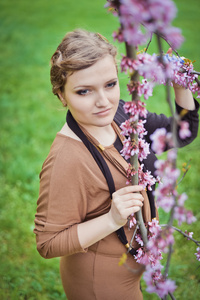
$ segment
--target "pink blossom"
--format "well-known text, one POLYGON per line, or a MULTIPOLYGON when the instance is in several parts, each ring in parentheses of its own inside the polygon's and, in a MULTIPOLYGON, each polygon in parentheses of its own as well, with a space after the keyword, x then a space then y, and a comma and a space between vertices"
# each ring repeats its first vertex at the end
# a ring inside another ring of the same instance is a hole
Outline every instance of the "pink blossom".
POLYGON ((174 49, 176 49, 180 48, 181 44, 183 43, 184 39, 181 33, 181 30, 178 28, 171 26, 167 26, 169 27, 162 28, 162 33, 166 39, 171 44, 174 49))
POLYGON ((171 162, 172 163, 176 160, 177 156, 177 150, 176 149, 172 149, 168 151, 167 155, 167 159, 169 162, 170 163, 171 162))
POLYGON ((110 8, 109 11, 111 11, 114 16, 118 16, 118 7, 117 3, 111 0, 107 0, 107 3, 103 6, 106 8, 110 8))
POLYGON ((158 294, 158 296, 162 298, 170 292, 173 293, 176 288, 175 282, 169 279, 164 279, 161 273, 161 269, 159 267, 156 269, 152 269, 150 265, 146 267, 146 270, 143 276, 144 279, 147 285, 147 287, 146 291, 149 293, 154 293, 158 294))
POLYGON ((150 152, 149 149, 149 144, 142 139, 140 137, 138 140, 138 147, 139 149, 138 158, 141 162, 144 158, 145 160, 150 152))
POLYGON ((135 118, 131 117, 120 125, 121 131, 122 129, 121 134, 124 136, 128 136, 133 133, 137 133, 137 129, 136 131, 137 125, 137 121, 136 123, 135 118))
POLYGON ((178 196, 177 203, 179 205, 174 208, 174 218, 178 220, 178 224, 181 225, 183 221, 184 222, 188 222, 186 223, 190 224, 196 221, 196 216, 195 218, 192 212, 192 211, 185 209, 184 205, 183 207, 185 200, 186 202, 187 196, 184 192, 183 194, 178 196))
POLYGON ((177 180, 180 174, 180 170, 179 169, 175 169, 173 165, 173 161, 176 157, 176 152, 175 152, 172 150, 168 152, 168 158, 171 158, 167 160, 156 160, 154 165, 156 169, 155 174, 162 178, 167 177, 167 181, 171 183, 169 184, 173 184, 173 182, 177 180))
POLYGON ((156 200, 156 202, 157 206, 162 208, 164 211, 168 213, 169 211, 170 213, 170 211, 175 204, 175 200, 174 197, 169 195, 170 196, 163 196, 159 195, 156 200))
POLYGON ((183 194, 179 195, 177 201, 179 206, 184 206, 184 204, 188 197, 186 193, 181 193, 183 194))
POLYGON ((134 64, 134 60, 123 55, 122 57, 121 64, 121 72, 123 72, 127 73, 128 70, 131 74, 133 72, 135 68, 134 64))
POLYGON ((168 295, 169 292, 172 293, 174 292, 177 286, 176 287, 175 282, 169 279, 161 281, 156 284, 156 293, 157 293, 159 297, 163 298, 164 296, 168 295))
POLYGON ((189 225, 190 224, 196 221, 196 217, 193 215, 192 211, 186 211, 186 221, 189 225))
POLYGON ((191 239, 193 235, 193 232, 189 232, 188 235, 191 239))
MULTIPOLYGON (((142 32, 139 26, 134 26, 130 24, 130 25, 125 27, 123 31, 124 40, 130 45, 131 45, 135 46, 144 44, 146 42, 147 38, 142 32)), ((127 19, 126 18, 121 18, 122 22, 122 25, 124 22, 122 21, 127 19)))
POLYGON ((197 247, 196 251, 198 252, 196 253, 195 253, 197 260, 200 261, 200 247, 197 247))
POLYGON ((130 137, 124 141, 123 144, 123 149, 120 151, 122 156, 127 160, 132 156, 134 156, 134 155, 139 153, 139 148, 137 144, 133 141, 131 141, 130 137))
POLYGON ((193 234, 193 232, 187 232, 187 230, 185 230, 185 234, 187 234, 188 235, 187 240, 191 240, 189 239, 192 238, 193 234), (188 237, 189 237, 189 238, 188 239, 188 237))
POLYGON ((137 170, 136 172, 134 168, 129 162, 129 165, 127 169, 127 180, 126 184, 128 184, 132 183, 132 177, 137 174, 137 170))
POLYGON ((135 63, 135 69, 138 70, 139 74, 145 78, 146 78, 154 82, 156 82, 161 84, 165 82, 165 74, 163 66, 158 60, 158 58, 155 54, 151 55, 147 53, 139 53, 137 57, 138 61, 136 62, 135 63))
POLYGON ((129 219, 129 228, 130 228, 134 227, 137 223, 137 222, 135 218, 133 213, 129 218, 128 221, 129 219))
POLYGON ((139 137, 143 138, 145 134, 146 136, 147 132, 144 126, 144 125, 146 122, 146 120, 139 120, 137 124, 137 132, 139 136, 139 137))
POLYGON ((135 237, 135 239, 140 246, 143 247, 144 244, 140 234, 136 234, 135 237))
POLYGON ((181 68, 178 69, 174 74, 174 82, 186 88, 189 88, 194 94, 198 89, 196 83, 194 83, 195 78, 199 77, 198 76, 197 74, 193 74, 194 68, 193 70, 193 65, 194 64, 186 62, 186 64, 182 58, 182 63, 181 68))
POLYGON ((175 218, 178 222, 179 227, 182 223, 182 222, 186 222, 186 211, 184 207, 182 207, 176 206, 174 209, 174 220, 175 218))
POLYGON ((158 234, 159 231, 160 233, 161 227, 159 224, 159 221, 156 219, 154 219, 150 222, 148 222, 149 231, 151 234, 151 236, 154 236, 158 234))
POLYGON ((136 262, 137 262, 144 265, 148 265, 149 261, 149 258, 146 252, 141 249, 143 248, 139 248, 137 251, 137 254, 135 256, 136 262))
POLYGON ((139 84, 138 88, 138 92, 137 92, 139 97, 142 97, 140 96, 144 95, 144 99, 147 100, 151 95, 152 97, 153 87, 154 86, 152 82, 148 82, 146 79, 142 79, 142 83, 139 84))
POLYGON ((181 139, 184 139, 191 136, 191 131, 189 129, 189 123, 185 121, 180 121, 179 124, 180 126, 179 135, 181 139))
POLYGON ((150 138, 152 141, 152 145, 151 147, 154 152, 159 155, 160 154, 164 151, 167 145, 171 145, 172 143, 172 134, 167 132, 165 128, 157 128, 154 133, 150 136, 150 138))
MULTIPOLYGON (((173 165, 174 164, 169 161, 165 161, 161 160, 155 162, 155 167, 158 169, 155 171, 156 175, 159 175, 162 179, 154 193, 158 207, 161 207, 165 212, 169 212, 176 203, 175 200, 177 196, 177 193, 175 189, 176 183, 177 180, 180 174, 180 170, 179 169, 175 169, 173 165)), ((186 195, 184 194, 180 196, 179 197, 180 203, 182 203, 185 199, 186 195)))
POLYGON ((149 240, 147 245, 147 249, 153 253, 155 255, 157 255, 159 249, 163 252, 168 252, 168 247, 174 243, 173 230, 172 228, 166 228, 162 230, 161 228, 156 228, 156 232, 153 233, 153 235, 149 237, 149 240))
POLYGON ((147 111, 145 107, 147 105, 143 102, 139 101, 132 101, 130 102, 126 102, 124 105, 124 109, 125 113, 129 114, 133 116, 138 116, 146 118, 147 114, 147 111))
POLYGON ((171 1, 149 0, 149 8, 151 15, 151 16, 158 24, 159 27, 161 23, 165 24, 169 24, 175 17, 177 12, 177 10, 173 2, 171 1))
POLYGON ((113 32, 113 34, 112 35, 114 40, 118 40, 119 44, 120 43, 124 42, 124 36, 122 31, 120 27, 117 31, 113 32))
POLYGON ((146 1, 140 0, 121 0, 120 11, 120 21, 123 26, 124 37, 126 41, 130 44, 136 46, 145 43, 149 37, 152 32, 158 32, 169 40, 169 42, 175 46, 180 46, 181 41, 182 41, 180 32, 176 28, 172 27, 170 23, 171 23, 176 14, 176 8, 173 2, 169 0, 162 1, 158 0, 152 0, 146 1), (143 30, 141 30, 141 25, 143 25, 143 30))
POLYGON ((139 185, 142 185, 145 190, 147 186, 148 188, 148 190, 152 190, 151 186, 155 184, 158 180, 152 176, 150 171, 143 172, 143 168, 144 166, 142 163, 139 167, 138 172, 139 185))

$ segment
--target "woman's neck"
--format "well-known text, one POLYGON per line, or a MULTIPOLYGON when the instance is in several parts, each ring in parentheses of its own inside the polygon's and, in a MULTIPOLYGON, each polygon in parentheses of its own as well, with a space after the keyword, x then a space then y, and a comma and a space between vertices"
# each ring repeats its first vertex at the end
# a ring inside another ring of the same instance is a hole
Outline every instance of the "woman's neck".
POLYGON ((103 127, 99 127, 99 126, 87 128, 83 127, 84 131, 85 130, 93 137, 102 145, 106 147, 111 145, 115 142, 116 138, 116 133, 113 128, 111 123, 108 125, 103 127))
MULTIPOLYGON (((81 127, 84 131, 86 130, 89 134, 90 135, 96 139, 100 144, 106 147, 111 145, 115 142, 116 138, 116 134, 111 124, 105 127, 97 127, 91 128, 91 127, 88 129, 82 126, 81 127)), ((63 127, 60 131, 60 133, 67 136, 80 141, 80 140, 76 135, 69 127, 67 123, 65 123, 63 127)))

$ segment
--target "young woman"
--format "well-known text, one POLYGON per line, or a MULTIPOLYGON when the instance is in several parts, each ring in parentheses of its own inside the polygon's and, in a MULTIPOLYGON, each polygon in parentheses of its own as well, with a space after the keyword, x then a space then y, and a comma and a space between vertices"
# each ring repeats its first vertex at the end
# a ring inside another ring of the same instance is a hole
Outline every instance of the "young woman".
MULTIPOLYGON (((82 300, 131 299, 139 300, 143 298, 140 288, 140 280, 142 273, 141 266, 136 263, 133 256, 129 253, 127 263, 134 272, 130 272, 127 268, 118 266, 119 260, 126 249, 121 241, 123 236, 129 241, 134 231, 128 230, 127 217, 142 208, 144 220, 149 221, 155 216, 156 212, 152 193, 143 191, 141 186, 126 186, 126 171, 127 163, 119 153, 122 148, 122 137, 118 124, 123 114, 119 86, 116 62, 116 48, 99 34, 89 32, 82 30, 76 30, 66 35, 51 59, 51 81, 54 93, 68 109, 67 120, 60 132, 58 132, 52 145, 48 156, 43 165, 40 175, 40 189, 34 231, 36 235, 38 252, 45 258, 61 257, 60 270, 63 286, 68 300, 82 300), (102 172, 102 164, 104 169, 106 163, 107 169, 102 172), (114 186, 112 191, 109 185, 114 186)), ((190 91, 176 85, 175 90, 176 105, 178 112, 183 108, 189 111, 185 118, 189 122, 192 136, 186 140, 179 140, 180 147, 189 143, 197 136, 198 120, 198 104, 194 101, 190 91)), ((148 134, 145 139, 150 142, 149 136, 159 127, 165 127, 169 132, 171 127, 171 119, 164 116, 148 113, 146 127, 148 134)), ((151 151, 146 164, 147 169, 153 172, 154 168, 155 155, 151 151)), ((133 245, 136 250, 137 246, 135 241, 133 245)))

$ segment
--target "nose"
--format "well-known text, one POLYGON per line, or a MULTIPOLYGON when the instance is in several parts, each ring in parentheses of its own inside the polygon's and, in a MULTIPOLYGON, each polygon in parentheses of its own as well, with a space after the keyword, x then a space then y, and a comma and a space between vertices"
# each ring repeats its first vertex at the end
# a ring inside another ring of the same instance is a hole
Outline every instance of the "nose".
POLYGON ((109 101, 105 92, 105 91, 102 90, 98 92, 96 102, 96 106, 99 107, 104 107, 108 105, 109 101))

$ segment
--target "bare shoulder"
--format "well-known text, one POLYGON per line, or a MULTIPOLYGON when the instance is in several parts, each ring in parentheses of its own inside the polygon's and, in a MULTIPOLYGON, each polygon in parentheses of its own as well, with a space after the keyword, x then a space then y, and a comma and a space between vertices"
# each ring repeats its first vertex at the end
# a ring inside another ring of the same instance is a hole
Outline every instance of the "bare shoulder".
POLYGON ((59 133, 74 139, 80 141, 81 141, 77 135, 70 129, 67 123, 65 123, 61 130, 60 129, 59 133))

